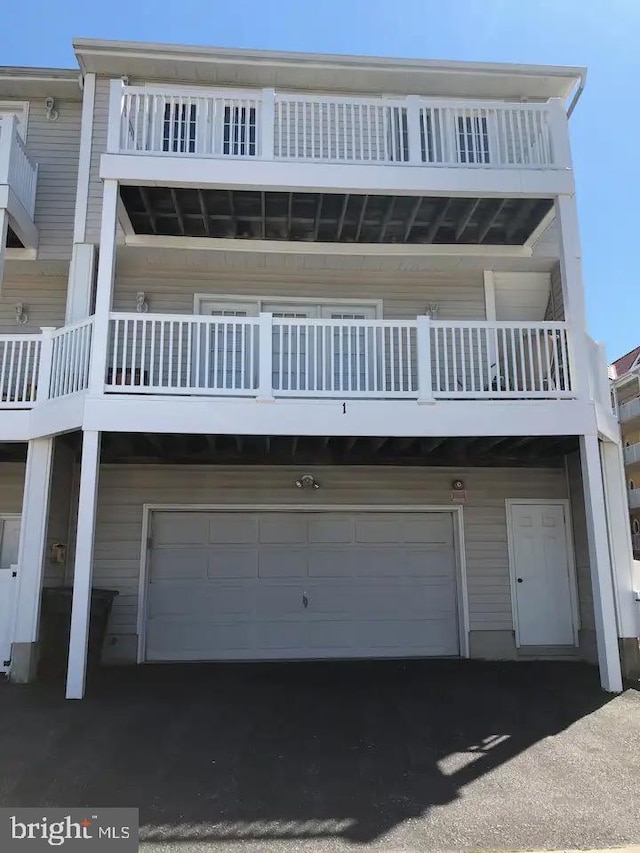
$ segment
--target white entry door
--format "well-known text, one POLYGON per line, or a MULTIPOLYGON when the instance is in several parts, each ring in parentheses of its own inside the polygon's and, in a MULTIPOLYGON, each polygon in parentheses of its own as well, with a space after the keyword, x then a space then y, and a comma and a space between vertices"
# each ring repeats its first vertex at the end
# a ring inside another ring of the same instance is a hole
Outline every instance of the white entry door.
POLYGON ((453 520, 450 513, 322 511, 315 512, 247 511, 187 512, 153 511, 146 608, 147 623, 145 661, 252 660, 457 656, 459 652, 453 520))
POLYGON ((0 517, 0 672, 6 672, 9 668, 15 623, 15 613, 17 586, 17 568, 20 531, 20 515, 0 517))
POLYGON ((510 506, 511 567, 514 595, 518 645, 527 646, 571 645, 575 644, 575 630, 572 601, 572 577, 570 569, 567 527, 568 523, 566 505, 562 503, 537 504, 512 502, 510 506))

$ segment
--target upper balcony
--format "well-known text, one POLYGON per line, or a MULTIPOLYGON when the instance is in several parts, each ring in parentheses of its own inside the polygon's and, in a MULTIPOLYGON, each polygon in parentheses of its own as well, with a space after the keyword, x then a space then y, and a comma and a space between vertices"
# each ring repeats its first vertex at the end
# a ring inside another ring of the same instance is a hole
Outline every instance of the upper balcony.
POLYGON ((15 116, 0 117, 0 280, 5 247, 16 248, 36 249, 38 242, 38 232, 34 222, 38 167, 28 155, 25 144, 18 130, 18 124, 15 116))
POLYGON ((238 189, 250 187, 296 188, 305 190, 398 193, 496 192, 541 195, 569 189, 572 184, 566 113, 561 99, 533 102, 427 98, 414 95, 399 97, 319 94, 258 89, 242 90, 123 85, 120 81, 112 81, 107 157, 102 159, 102 176, 132 183, 191 186, 222 182, 238 189))

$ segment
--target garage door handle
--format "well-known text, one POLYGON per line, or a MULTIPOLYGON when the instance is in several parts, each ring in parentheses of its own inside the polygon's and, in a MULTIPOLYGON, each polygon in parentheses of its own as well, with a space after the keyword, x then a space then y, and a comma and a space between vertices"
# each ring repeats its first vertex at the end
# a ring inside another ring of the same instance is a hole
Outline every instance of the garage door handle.
POLYGON ((308 599, 306 593, 303 593, 302 597, 302 601, 304 608, 307 608, 308 606, 308 599))

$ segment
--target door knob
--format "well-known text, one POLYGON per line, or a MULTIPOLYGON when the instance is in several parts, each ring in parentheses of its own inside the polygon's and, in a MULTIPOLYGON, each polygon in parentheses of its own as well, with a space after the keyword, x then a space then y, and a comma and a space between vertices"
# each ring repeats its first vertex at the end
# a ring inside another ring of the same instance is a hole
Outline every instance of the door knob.
POLYGON ((303 593, 302 598, 303 607, 306 608, 308 607, 308 599, 306 593, 303 593))
POLYGON ((517 582, 520 583, 524 582, 523 581, 523 579, 519 577, 518 579, 517 577, 517 582))

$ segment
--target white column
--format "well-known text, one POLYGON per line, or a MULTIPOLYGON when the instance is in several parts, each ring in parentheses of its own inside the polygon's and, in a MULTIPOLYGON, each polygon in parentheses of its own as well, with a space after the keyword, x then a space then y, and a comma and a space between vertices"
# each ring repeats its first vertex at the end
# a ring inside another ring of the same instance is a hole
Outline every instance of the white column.
POLYGON ((66 699, 80 699, 84 696, 90 616, 93 566, 93 551, 99 470, 100 446, 101 433, 94 431, 84 431, 83 438, 78 507, 70 640, 66 690, 66 699))
POLYGON ((408 140, 409 162, 413 165, 422 166, 422 141, 420 123, 420 96, 410 95, 406 97, 407 105, 407 120, 408 140))
POLYGON ((15 628, 10 678, 19 682, 31 681, 34 676, 37 659, 35 648, 38 637, 43 570, 48 519, 53 449, 54 438, 39 438, 29 442, 28 446, 22 509, 18 561, 18 592, 15 628))
POLYGON ((609 548, 605 501, 598 438, 593 435, 582 435, 580 439, 580 454, 585 504, 588 547, 600 678, 603 689, 609 692, 619 692, 623 689, 618 644, 615 602, 609 548))
POLYGON ((91 243, 77 243, 73 246, 69 272, 65 320, 67 324, 82 320, 90 315, 95 273, 96 247, 91 243))
POLYGON ((275 116, 275 90, 266 88, 262 90, 260 120, 261 124, 260 131, 260 148, 259 157, 263 160, 270 161, 274 159, 275 116))
POLYGON ((588 374, 587 329, 585 298, 582 271, 581 248, 575 195, 562 195, 557 197, 555 204, 556 214, 559 226, 561 247, 560 258, 564 313, 565 320, 570 327, 569 343, 574 369, 574 388, 580 397, 588 397, 588 374))
POLYGON ((416 335, 417 357, 418 391, 418 403, 422 404, 435 402, 433 395, 432 364, 431 359, 431 317, 426 315, 417 316, 417 331, 416 335))
POLYGON ((637 634, 636 612, 637 604, 634 599, 633 566, 633 554, 630 529, 626 482, 621 444, 605 441, 600 446, 605 495, 614 586, 617 602, 618 624, 618 633, 621 638, 636 638, 637 634))
POLYGON ((261 401, 273 401, 273 314, 269 312, 264 312, 259 314, 258 366, 258 382, 257 399, 261 401))
POLYGON ((104 182, 99 258, 96 290, 95 313, 92 342, 92 353, 89 383, 90 394, 102 394, 104 389, 109 331, 109 314, 111 307, 116 251, 116 226, 118 191, 117 181, 108 180, 104 182))
POLYGON ((0 284, 2 283, 3 277, 5 257, 8 228, 8 214, 6 208, 0 207, 0 284))

